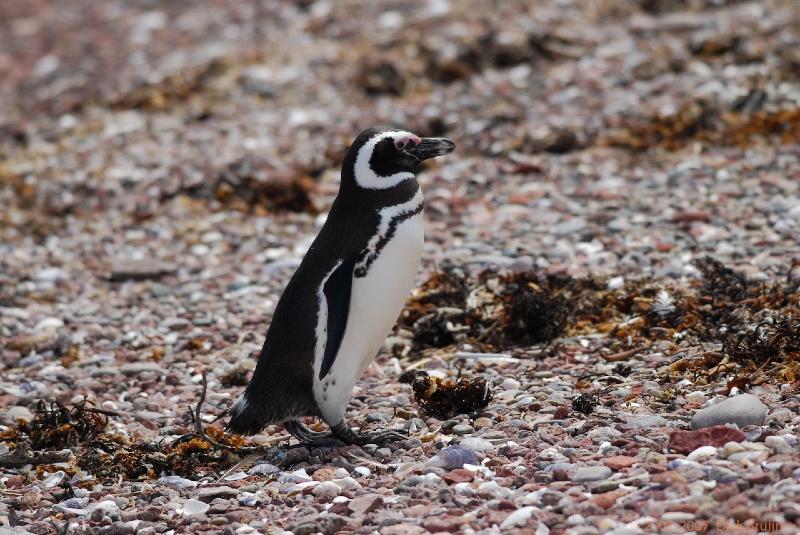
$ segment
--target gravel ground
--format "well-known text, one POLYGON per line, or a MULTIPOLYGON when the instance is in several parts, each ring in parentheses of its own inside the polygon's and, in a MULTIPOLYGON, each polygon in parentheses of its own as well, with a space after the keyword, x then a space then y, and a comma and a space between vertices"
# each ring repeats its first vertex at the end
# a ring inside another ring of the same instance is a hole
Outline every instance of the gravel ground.
POLYGON ((717 0, 611 0, 336 2, 243 1, 115 2, 42 1, 0 4, 0 402, 0 533, 428 533, 797 533, 800 529, 800 397, 800 8, 794 0, 748 2, 717 0), (289 441, 279 426, 247 441, 223 435, 212 420, 236 399, 252 370, 277 298, 321 224, 338 186, 338 166, 353 135, 376 124, 399 124, 421 135, 446 135, 458 144, 457 152, 429 166, 420 176, 426 195, 427 242, 418 287, 381 355, 358 384, 347 416, 353 425, 406 428, 409 439, 383 447, 308 449, 289 441), (235 450, 220 449, 190 434, 205 372, 209 382, 201 419, 212 437, 235 450), (425 371, 445 397, 433 401, 399 378, 407 370, 425 371), (468 398, 469 388, 484 382, 492 399, 468 398))

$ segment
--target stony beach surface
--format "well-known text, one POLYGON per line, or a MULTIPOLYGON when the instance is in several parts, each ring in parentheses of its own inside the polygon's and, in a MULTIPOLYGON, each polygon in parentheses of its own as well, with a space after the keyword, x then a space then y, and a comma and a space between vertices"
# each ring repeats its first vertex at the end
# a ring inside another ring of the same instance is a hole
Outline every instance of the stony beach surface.
POLYGON ((800 532, 800 239, 800 6, 794 0, 543 1, 413 0, 404 2, 250 1, 66 2, 0 3, 0 533, 371 533, 407 535, 432 533, 639 534, 800 532), (380 356, 357 385, 347 416, 353 427, 405 429, 408 439, 378 447, 306 448, 274 426, 250 440, 223 435, 218 417, 246 385, 280 292, 318 231, 337 190, 341 157, 355 133, 377 124, 401 125, 419 134, 448 136, 459 150, 427 167, 420 177, 426 196, 426 247, 417 287, 380 356), (200 416, 208 435, 230 447, 222 449, 190 433, 205 374, 209 385, 200 416), (423 371, 442 388, 436 400, 400 377, 407 371, 423 371))

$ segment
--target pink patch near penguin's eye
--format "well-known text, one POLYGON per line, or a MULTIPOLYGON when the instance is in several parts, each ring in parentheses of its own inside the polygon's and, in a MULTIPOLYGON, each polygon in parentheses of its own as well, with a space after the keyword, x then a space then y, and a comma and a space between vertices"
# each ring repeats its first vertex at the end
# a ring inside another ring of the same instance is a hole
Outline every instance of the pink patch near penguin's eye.
POLYGON ((404 149, 411 142, 414 146, 421 144, 421 140, 418 136, 411 134, 407 134, 409 135, 404 135, 396 139, 394 143, 396 148, 400 150, 404 149))

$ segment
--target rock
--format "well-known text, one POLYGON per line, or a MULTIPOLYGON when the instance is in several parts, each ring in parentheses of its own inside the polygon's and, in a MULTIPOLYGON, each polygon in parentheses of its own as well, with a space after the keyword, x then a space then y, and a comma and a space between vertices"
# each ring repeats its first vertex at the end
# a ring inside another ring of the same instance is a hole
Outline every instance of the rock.
POLYGON ((9 477, 5 482, 5 487, 9 489, 17 489, 22 487, 25 483, 25 476, 20 474, 9 477))
POLYGON ((461 440, 459 444, 460 446, 468 449, 474 451, 487 451, 491 450, 496 449, 496 446, 489 441, 485 439, 477 437, 468 437, 461 440))
POLYGON ((318 481, 326 481, 334 479, 336 470, 337 469, 333 467, 328 466, 315 470, 311 475, 311 479, 318 481))
POLYGON ((180 511, 182 515, 187 516, 197 514, 203 514, 207 512, 210 507, 207 503, 194 499, 188 499, 183 505, 180 511))
POLYGON ((49 267, 39 270, 34 277, 35 281, 51 283, 70 280, 70 275, 64 270, 57 267, 49 267))
POLYGON ((691 425, 692 429, 701 429, 728 423, 735 424, 741 427, 752 425, 763 425, 766 417, 767 407, 756 397, 750 394, 742 394, 729 398, 709 407, 699 410, 692 419, 691 425))
POLYGON ((461 468, 457 468, 444 474, 443 478, 446 483, 450 484, 463 483, 467 483, 473 481, 475 474, 474 472, 461 468))
POLYGON ((454 516, 447 514, 443 515, 429 516, 423 522, 423 527, 431 533, 440 533, 444 532, 459 533, 464 526, 464 520, 459 516, 454 516))
POLYGON ((181 489, 195 487, 198 485, 198 482, 184 478, 180 476, 171 475, 159 478, 156 482, 156 484, 164 485, 173 488, 177 489, 181 489))
POLYGON ((516 390, 521 387, 521 383, 515 379, 511 378, 505 378, 500 385, 500 388, 506 390, 516 390))
POLYGON ((108 275, 109 280, 113 282, 118 282, 128 280, 143 280, 160 278, 166 275, 174 273, 176 270, 175 266, 155 260, 141 260, 122 259, 113 262, 108 275))
POLYGON ((693 451, 687 455, 686 459, 689 461, 701 461, 718 456, 718 449, 713 446, 701 446, 693 451))
POLYGON ((491 419, 485 417, 481 417, 474 420, 473 424, 476 429, 480 429, 492 427, 493 423, 491 419))
POLYGON ((765 441, 765 445, 779 453, 789 453, 793 451, 794 447, 789 443, 785 437, 773 435, 766 437, 765 441))
POLYGON ((133 376, 146 372, 154 372, 160 375, 164 375, 167 371, 155 362, 134 362, 132 363, 128 363, 121 366, 119 371, 126 375, 133 376))
POLYGON ((621 490, 615 490, 599 494, 592 497, 592 502, 599 507, 603 509, 610 509, 616 502, 619 498, 627 494, 627 491, 621 490))
POLYGON ((408 396, 402 395, 397 395, 389 398, 389 405, 393 407, 399 407, 397 408, 406 407, 411 406, 411 402, 408 396))
POLYGON ((315 533, 322 533, 326 535, 332 535, 340 530, 347 524, 347 518, 337 515, 328 514, 324 515, 315 515, 311 518, 303 519, 288 529, 295 535, 311 535, 315 533))
POLYGON ((506 529, 525 526, 532 517, 537 508, 533 506, 527 506, 516 510, 506 517, 500 525, 500 529, 506 529))
POLYGON ((473 427, 467 424, 458 424, 452 427, 452 432, 458 436, 469 434, 474 432, 473 427))
POLYGON ((742 431, 721 425, 692 431, 688 431, 678 430, 670 432, 667 447, 675 452, 687 454, 702 446, 724 447, 727 443, 732 442, 737 443, 745 440, 746 436, 742 431))
POLYGON ((275 474, 280 472, 280 469, 276 466, 272 464, 268 463, 263 463, 255 465, 248 470, 248 474, 253 475, 270 475, 275 474))
POLYGON ((712 467, 707 476, 707 480, 716 481, 722 483, 735 482, 739 478, 737 474, 733 471, 719 466, 712 467))
POLYGON ((626 423, 631 427, 640 428, 651 428, 664 427, 668 423, 666 419, 658 415, 640 415, 638 416, 634 416, 628 419, 626 423))
POLYGON ((218 497, 235 497, 238 493, 237 489, 235 489, 229 486, 215 486, 213 487, 202 487, 195 491, 194 496, 199 499, 204 500, 209 500, 218 497))
POLYGON ((604 465, 614 470, 618 470, 629 467, 639 462, 639 460, 635 457, 620 455, 616 455, 607 458, 603 460, 604 465))
POLYGON ((426 529, 418 525, 407 523, 398 523, 384 526, 380 530, 380 535, 421 535, 429 533, 426 529))
POLYGON ((427 461, 426 466, 439 467, 446 470, 450 470, 463 467, 464 464, 478 465, 479 461, 474 451, 462 446, 450 446, 443 449, 433 457, 427 461))
POLYGON ((329 501, 341 493, 342 489, 339 485, 331 481, 324 481, 313 487, 313 494, 324 501, 329 501))
POLYGON ((242 524, 246 524, 253 520, 253 514, 246 510, 237 510, 233 511, 225 512, 224 516, 230 523, 237 522, 242 524))
POLYGON ((574 482, 585 482, 596 481, 606 479, 612 475, 612 469, 606 466, 588 466, 586 467, 582 467, 577 469, 570 479, 574 482))
POLYGON ((4 417, 4 421, 9 424, 13 424, 20 420, 24 420, 30 422, 33 420, 34 416, 32 412, 28 408, 21 406, 12 406, 7 409, 4 417))
POLYGON ((367 514, 379 508, 383 503, 383 499, 380 495, 374 494, 369 494, 357 497, 349 501, 347 504, 348 509, 355 514, 362 516, 367 514))
POLYGON ((707 401, 707 398, 703 392, 699 391, 695 391, 690 393, 689 393, 684 396, 687 401, 701 405, 707 401))

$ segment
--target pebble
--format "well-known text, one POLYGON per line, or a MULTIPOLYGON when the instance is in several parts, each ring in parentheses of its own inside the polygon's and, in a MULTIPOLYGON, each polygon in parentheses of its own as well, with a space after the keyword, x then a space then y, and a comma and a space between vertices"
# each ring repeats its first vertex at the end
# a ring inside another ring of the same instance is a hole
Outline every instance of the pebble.
POLYGON ((500 525, 500 529, 507 529, 525 526, 530 519, 531 519, 537 508, 533 506, 525 506, 513 512, 506 517, 500 525))
POLYGON ((371 471, 368 467, 362 466, 358 466, 354 468, 354 472, 361 476, 366 478, 370 476, 372 472, 371 471))
POLYGON ((155 483, 178 489, 190 488, 198 486, 198 482, 184 478, 180 476, 172 475, 159 478, 155 483))
POLYGON ((331 481, 323 481, 315 486, 312 492, 316 496, 329 502, 332 498, 337 496, 341 493, 342 489, 339 485, 331 481))
POLYGON ((506 390, 517 390, 521 387, 521 383, 515 379, 511 378, 506 378, 500 383, 500 388, 506 390))
POLYGON ((639 462, 639 460, 635 457, 619 455, 614 455, 616 456, 611 456, 604 459, 603 462, 605 465, 613 470, 618 470, 629 467, 639 462))
POLYGON ((641 416, 635 416, 628 418, 627 423, 629 426, 637 428, 652 428, 663 427, 668 424, 667 420, 661 416, 657 415, 645 415, 641 416))
POLYGON ((726 399, 699 411, 693 417, 691 423, 692 430, 724 424, 735 424, 741 427, 752 425, 763 425, 766 417, 767 407, 756 397, 750 394, 740 394, 726 399))
POLYGON ((689 393, 684 396, 687 401, 701 405, 706 402, 708 398, 706 396, 703 392, 699 391, 696 391, 689 393))
POLYGON ((470 434, 474 432, 474 428, 467 424, 458 424, 452 427, 452 432, 457 435, 461 436, 462 435, 470 434))
POLYGON ((32 412, 26 407, 22 406, 10 406, 6 411, 4 416, 4 420, 6 423, 13 424, 20 420, 24 420, 29 422, 33 420, 34 416, 32 412))
POLYGON ((606 479, 612 475, 612 471, 611 468, 604 466, 587 466, 578 468, 572 475, 571 480, 578 483, 596 481, 606 479))
POLYGON ((462 447, 470 450, 479 452, 492 450, 497 448, 494 444, 489 441, 479 437, 466 437, 461 440, 459 444, 462 447))
POLYGON ((474 451, 459 445, 460 446, 449 446, 443 449, 426 462, 426 466, 439 467, 445 470, 450 470, 463 467, 464 464, 477 465, 479 462, 478 458, 474 451))
POLYGON ((181 509, 181 515, 187 516, 197 514, 204 514, 210 508, 209 504, 199 500, 193 499, 188 499, 183 505, 181 509))
POLYGON ((248 474, 253 475, 271 475, 276 474, 282 471, 276 466, 272 464, 268 463, 262 463, 253 466, 248 470, 248 474))
POLYGON ((711 446, 702 446, 690 452, 687 456, 686 459, 690 461, 700 461, 719 456, 718 455, 718 448, 711 446))
POLYGON ((765 445, 780 453, 789 453, 795 450, 792 444, 791 446, 785 437, 774 435, 772 435, 765 438, 765 445))
POLYGON ((379 508, 384 502, 383 498, 379 495, 375 494, 369 494, 357 497, 349 501, 347 506, 350 511, 357 515, 362 516, 367 514, 379 508))
POLYGON ((489 428, 494 425, 491 419, 485 417, 481 417, 473 420, 473 426, 479 430, 485 428, 489 428))

